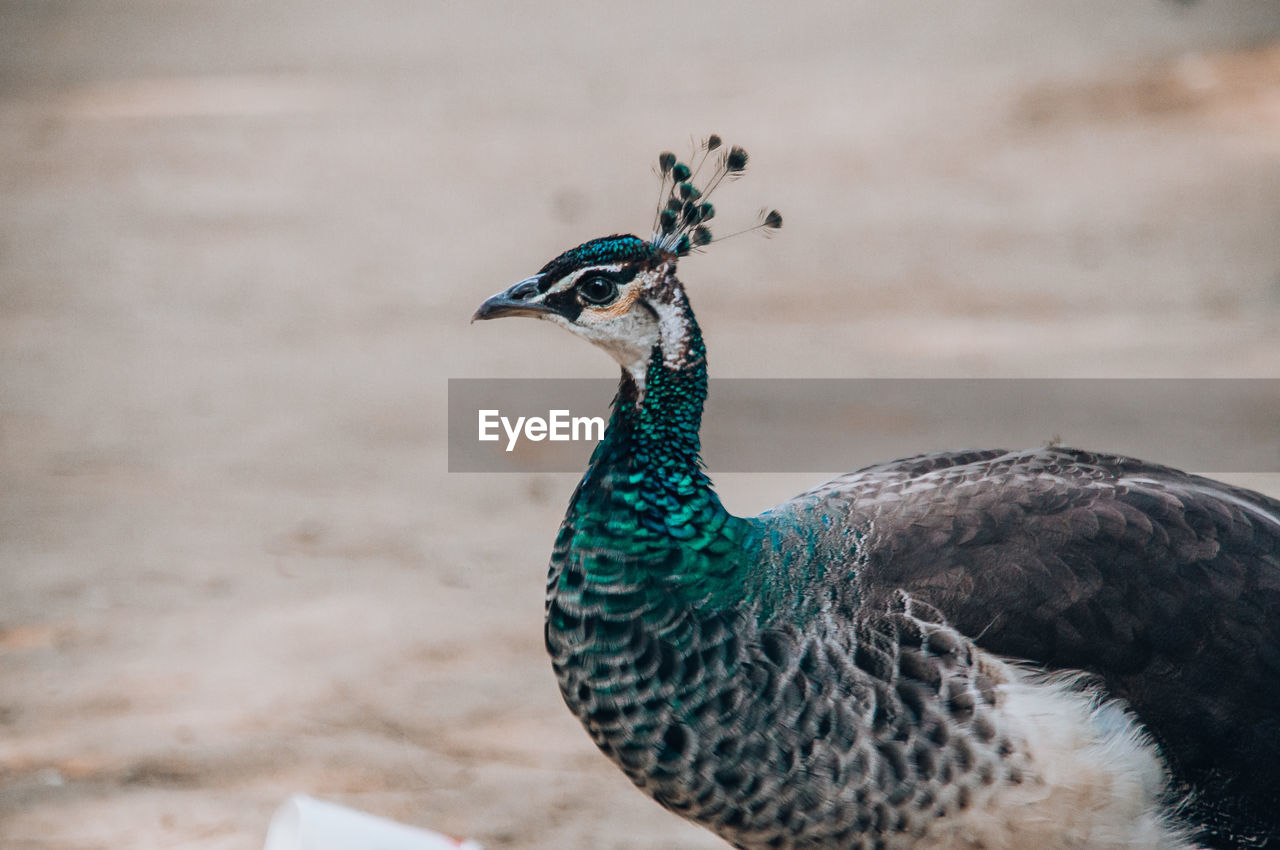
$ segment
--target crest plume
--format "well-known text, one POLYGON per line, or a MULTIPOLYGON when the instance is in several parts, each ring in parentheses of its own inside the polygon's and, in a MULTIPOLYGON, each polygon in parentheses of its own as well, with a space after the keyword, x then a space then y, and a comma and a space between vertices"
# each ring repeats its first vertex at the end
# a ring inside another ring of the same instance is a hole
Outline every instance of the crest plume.
MULTIPOLYGON (((674 153, 667 151, 659 154, 658 171, 660 179, 659 203, 654 222, 654 231, 651 241, 655 248, 681 256, 715 241, 708 223, 717 212, 708 199, 724 179, 734 180, 744 174, 749 157, 741 146, 725 147, 720 135, 712 134, 699 144, 689 164, 678 160, 674 153), (710 174, 699 184, 699 178, 708 162, 712 163, 710 174)), ((782 226, 782 218, 776 209, 762 213, 760 221, 754 226, 730 235, 734 236, 759 229, 774 230, 782 226)))

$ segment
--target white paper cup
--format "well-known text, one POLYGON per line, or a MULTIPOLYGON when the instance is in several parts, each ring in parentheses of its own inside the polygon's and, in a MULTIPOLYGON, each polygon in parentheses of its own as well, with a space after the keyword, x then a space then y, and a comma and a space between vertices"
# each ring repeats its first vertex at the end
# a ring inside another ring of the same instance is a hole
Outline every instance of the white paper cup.
POLYGON ((476 842, 459 840, 427 830, 413 827, 300 794, 294 794, 274 813, 263 850, 482 850, 476 842))

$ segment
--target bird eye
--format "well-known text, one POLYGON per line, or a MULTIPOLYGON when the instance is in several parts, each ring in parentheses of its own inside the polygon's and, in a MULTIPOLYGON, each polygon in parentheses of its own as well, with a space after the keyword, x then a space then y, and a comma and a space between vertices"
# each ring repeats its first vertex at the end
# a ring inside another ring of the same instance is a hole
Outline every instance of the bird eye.
POLYGON ((618 294, 616 282, 604 277, 595 276, 585 279, 578 284, 578 291, 582 299, 589 304, 598 305, 605 305, 615 300, 618 294))

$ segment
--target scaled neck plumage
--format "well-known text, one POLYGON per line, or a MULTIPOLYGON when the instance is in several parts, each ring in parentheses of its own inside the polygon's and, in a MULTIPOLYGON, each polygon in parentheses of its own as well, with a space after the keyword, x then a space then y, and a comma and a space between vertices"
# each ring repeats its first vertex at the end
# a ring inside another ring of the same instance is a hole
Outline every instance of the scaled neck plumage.
POLYGON ((642 371, 638 364, 624 365, 609 427, 586 478, 591 479, 595 468, 605 476, 596 476, 595 481, 609 489, 635 490, 640 500, 634 505, 654 532, 665 530, 682 533, 678 519, 666 515, 678 504, 700 493, 720 506, 700 461, 700 426, 707 393, 707 354, 697 322, 677 281, 673 284, 669 300, 652 306, 660 326, 660 341, 652 346, 642 371))
POLYGON ((610 423, 570 506, 563 532, 573 536, 561 544, 587 556, 581 565, 588 573, 628 566, 699 603, 728 591, 725 580, 733 571, 746 521, 729 514, 714 491, 700 459, 700 424, 707 393, 707 359, 701 334, 685 296, 675 283, 674 297, 655 308, 662 330, 661 342, 652 348, 641 380, 636 380, 635 369, 624 366, 610 423))

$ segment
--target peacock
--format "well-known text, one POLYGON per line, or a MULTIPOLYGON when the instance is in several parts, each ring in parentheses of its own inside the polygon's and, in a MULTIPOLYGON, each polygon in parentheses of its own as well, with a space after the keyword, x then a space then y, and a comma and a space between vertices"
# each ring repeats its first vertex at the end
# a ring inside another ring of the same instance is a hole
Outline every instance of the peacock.
MULTIPOLYGON (((707 391, 707 351, 676 263, 711 243, 712 192, 745 172, 748 154, 712 135, 684 162, 668 151, 659 155, 660 198, 651 238, 617 234, 588 241, 551 259, 539 272, 481 303, 472 320, 521 315, 547 320, 605 349, 622 369, 607 429, 574 493, 553 546, 546 587, 544 640, 564 700, 597 745, 637 786, 666 808, 709 829, 736 848, 1191 848, 1280 847, 1280 500, 1140 460, 1061 447, 935 452, 879 464, 846 474, 751 518, 733 515, 722 504, 700 459, 700 422, 707 391)), ((766 233, 783 225, 778 211, 767 211, 755 225, 766 233)))

